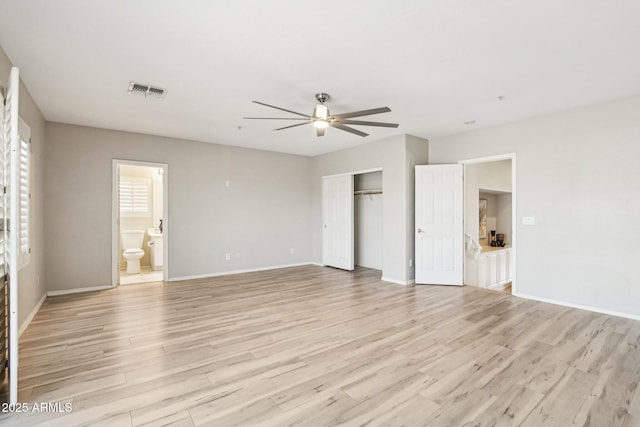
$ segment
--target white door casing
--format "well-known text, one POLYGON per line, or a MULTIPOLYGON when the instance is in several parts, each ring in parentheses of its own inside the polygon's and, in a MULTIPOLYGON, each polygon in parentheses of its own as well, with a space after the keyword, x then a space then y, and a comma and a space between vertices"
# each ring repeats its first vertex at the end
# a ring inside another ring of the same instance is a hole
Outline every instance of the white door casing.
POLYGON ((463 166, 458 164, 452 165, 428 165, 415 167, 415 191, 415 225, 416 229, 415 240, 415 283, 420 284, 453 285, 464 285, 464 241, 463 212, 463 166))
POLYGON ((353 175, 340 175, 342 176, 323 177, 322 185, 323 223, 323 265, 349 270, 354 270, 354 192, 354 180, 353 175))

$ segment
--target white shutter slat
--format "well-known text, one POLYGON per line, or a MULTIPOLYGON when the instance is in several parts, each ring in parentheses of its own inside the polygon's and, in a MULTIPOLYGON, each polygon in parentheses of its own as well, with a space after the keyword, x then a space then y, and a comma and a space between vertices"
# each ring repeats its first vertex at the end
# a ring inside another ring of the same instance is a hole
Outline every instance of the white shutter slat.
POLYGON ((150 189, 151 183, 149 179, 137 177, 121 177, 119 185, 119 195, 120 213, 124 216, 149 216, 151 211, 150 208, 150 189))
POLYGON ((30 235, 30 164, 31 160, 30 145, 30 130, 24 122, 20 122, 20 141, 19 164, 20 173, 19 180, 19 209, 18 213, 19 219, 19 244, 21 260, 21 266, 25 266, 29 261, 30 235))

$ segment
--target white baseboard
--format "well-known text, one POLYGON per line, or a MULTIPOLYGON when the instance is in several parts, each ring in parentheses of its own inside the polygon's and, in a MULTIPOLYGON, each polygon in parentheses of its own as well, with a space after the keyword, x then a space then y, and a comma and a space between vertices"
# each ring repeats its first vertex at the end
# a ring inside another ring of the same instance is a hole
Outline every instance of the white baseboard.
POLYGON ((406 286, 415 284, 415 280, 414 279, 408 280, 402 280, 394 279, 387 277, 382 276, 381 279, 383 281, 406 286))
POLYGON ((37 313, 44 302, 47 296, 47 293, 45 293, 28 316, 20 327, 18 331, 18 336, 19 338, 29 325, 37 313))
POLYGON ((55 296, 71 294, 98 291, 102 290, 113 289, 112 285, 106 285, 104 286, 89 287, 81 288, 58 290, 48 291, 46 296, 55 296))
POLYGON ((570 303, 551 299, 534 296, 525 294, 518 293, 513 295, 515 296, 532 300, 554 304, 568 307, 590 311, 604 314, 636 320, 640 320, 640 315, 619 312, 600 308, 596 307, 570 303))
POLYGON ((175 277, 169 279, 169 282, 189 280, 209 278, 230 275, 253 272, 265 271, 270 270, 286 268, 302 266, 309 265, 319 265, 312 262, 304 262, 300 263, 270 266, 251 269, 232 270, 228 271, 198 275, 175 277))

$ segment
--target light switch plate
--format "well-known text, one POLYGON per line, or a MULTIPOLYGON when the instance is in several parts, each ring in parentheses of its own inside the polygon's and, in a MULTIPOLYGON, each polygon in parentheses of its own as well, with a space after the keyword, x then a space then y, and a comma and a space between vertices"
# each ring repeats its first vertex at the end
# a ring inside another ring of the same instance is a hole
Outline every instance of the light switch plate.
POLYGON ((525 225, 536 225, 536 218, 534 217, 522 217, 522 224, 525 225))

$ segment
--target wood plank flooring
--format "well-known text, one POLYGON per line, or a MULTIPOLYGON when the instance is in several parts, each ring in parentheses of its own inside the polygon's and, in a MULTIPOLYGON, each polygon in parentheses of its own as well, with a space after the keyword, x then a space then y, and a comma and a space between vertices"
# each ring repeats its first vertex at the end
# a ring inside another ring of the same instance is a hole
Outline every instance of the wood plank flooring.
POLYGON ((48 298, 21 338, 19 400, 32 408, 33 403, 71 403, 72 411, 0 414, 0 425, 90 426, 234 426, 238 425, 365 426, 640 426, 640 322, 533 301, 471 287, 403 286, 380 282, 378 270, 359 269, 354 273, 314 266, 299 267, 181 282, 144 284, 97 292, 48 298))

